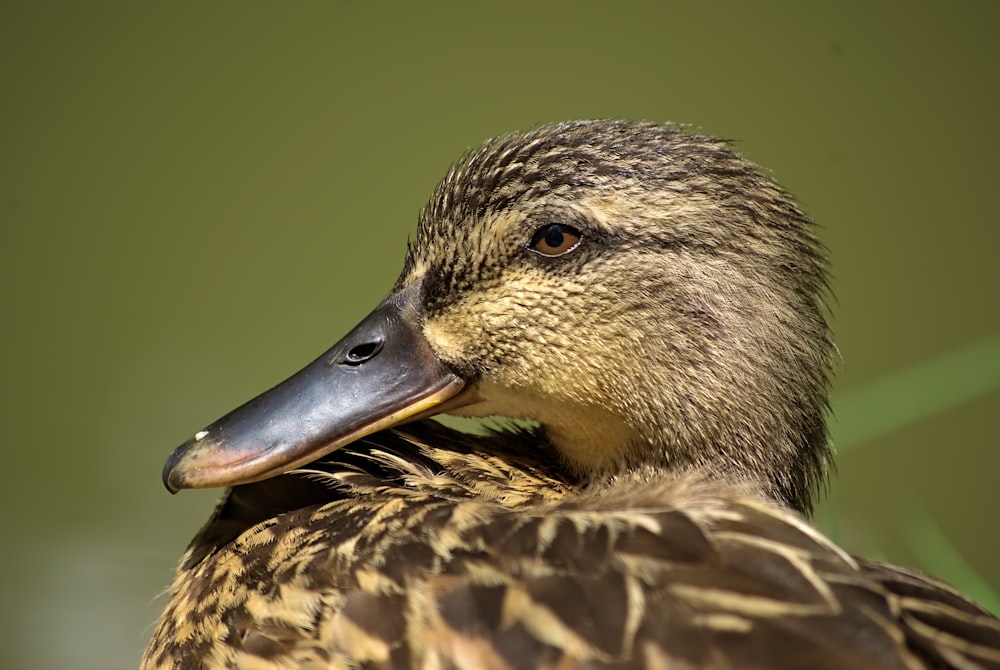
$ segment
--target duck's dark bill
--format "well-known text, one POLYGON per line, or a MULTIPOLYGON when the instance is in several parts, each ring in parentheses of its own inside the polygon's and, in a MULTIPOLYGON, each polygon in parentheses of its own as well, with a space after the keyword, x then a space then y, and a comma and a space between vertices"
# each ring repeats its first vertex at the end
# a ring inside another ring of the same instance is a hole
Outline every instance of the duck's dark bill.
POLYGON ((226 486, 261 480, 297 468, 361 437, 421 415, 436 413, 432 410, 457 395, 465 383, 439 361, 421 334, 417 307, 417 285, 387 297, 369 316, 332 348, 295 375, 223 417, 177 448, 167 459, 162 481, 172 493, 180 489, 226 486))

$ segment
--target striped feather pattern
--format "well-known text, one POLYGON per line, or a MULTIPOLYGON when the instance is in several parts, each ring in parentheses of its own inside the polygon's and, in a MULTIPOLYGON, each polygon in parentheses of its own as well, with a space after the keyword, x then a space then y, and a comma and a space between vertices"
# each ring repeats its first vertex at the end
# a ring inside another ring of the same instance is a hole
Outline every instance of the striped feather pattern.
POLYGON ((848 556, 796 514, 764 499, 750 487, 649 470, 582 486, 570 485, 560 467, 527 450, 533 440, 523 433, 501 433, 473 440, 429 421, 368 437, 361 452, 343 453, 309 471, 233 488, 189 549, 142 667, 149 668, 831 668, 1000 668, 1000 623, 954 590, 925 576, 848 556))

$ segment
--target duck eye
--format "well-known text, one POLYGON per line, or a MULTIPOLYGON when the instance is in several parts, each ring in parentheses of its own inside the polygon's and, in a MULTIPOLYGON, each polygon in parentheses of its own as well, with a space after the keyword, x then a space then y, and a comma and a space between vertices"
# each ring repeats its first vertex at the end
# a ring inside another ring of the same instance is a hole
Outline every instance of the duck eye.
POLYGON ((573 227, 563 224, 555 223, 540 227, 534 234, 531 244, 531 249, 545 256, 552 257, 563 255, 576 248, 581 240, 581 233, 573 227))

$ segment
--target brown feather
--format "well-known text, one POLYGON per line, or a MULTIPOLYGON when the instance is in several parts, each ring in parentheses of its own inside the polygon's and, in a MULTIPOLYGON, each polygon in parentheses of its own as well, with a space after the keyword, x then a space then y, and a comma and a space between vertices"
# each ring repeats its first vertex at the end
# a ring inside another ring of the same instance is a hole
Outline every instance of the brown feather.
POLYGON ((318 463, 315 475, 292 474, 232 490, 226 500, 261 501, 261 517, 271 513, 273 497, 264 491, 311 479, 328 485, 329 502, 318 505, 312 492, 301 497, 302 506, 243 529, 236 539, 220 540, 220 526, 229 534, 240 531, 227 503, 191 547, 144 662, 148 668, 199 667, 192 659, 213 658, 205 667, 340 667, 593 667, 792 668, 863 668, 987 667, 1000 661, 1000 622, 957 592, 922 575, 849 557, 795 515, 749 489, 694 476, 627 477, 572 487, 560 481, 558 465, 531 458, 502 435, 483 440, 483 452, 469 451, 466 436, 428 422, 366 439, 367 456, 318 463), (499 465, 508 480, 496 478, 499 465))

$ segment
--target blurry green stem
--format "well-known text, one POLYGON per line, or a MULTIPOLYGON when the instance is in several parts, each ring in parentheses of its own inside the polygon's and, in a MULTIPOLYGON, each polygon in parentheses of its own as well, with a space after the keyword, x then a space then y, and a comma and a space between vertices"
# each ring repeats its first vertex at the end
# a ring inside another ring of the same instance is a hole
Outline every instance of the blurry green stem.
POLYGON ((964 558, 956 547, 932 519, 927 514, 913 516, 907 520, 904 529, 908 545, 924 568, 934 574, 947 575, 950 582, 959 590, 974 596, 981 605, 995 614, 1000 615, 1000 597, 964 558))
POLYGON ((832 405, 835 419, 832 423, 833 445, 841 453, 861 444, 892 433, 930 416, 959 406, 1000 389, 1000 333, 995 333, 985 338, 919 362, 910 366, 834 396, 832 405))

